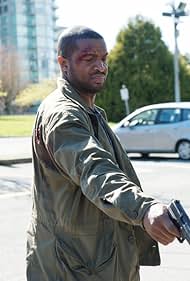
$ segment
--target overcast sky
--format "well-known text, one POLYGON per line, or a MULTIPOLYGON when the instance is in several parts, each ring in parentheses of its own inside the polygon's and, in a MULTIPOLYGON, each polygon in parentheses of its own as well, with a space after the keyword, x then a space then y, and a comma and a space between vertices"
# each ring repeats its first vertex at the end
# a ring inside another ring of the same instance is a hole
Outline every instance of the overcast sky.
MULTIPOLYGON (((174 28, 173 19, 170 17, 163 17, 161 12, 170 12, 171 8, 168 3, 174 2, 176 9, 180 2, 181 1, 153 0, 118 0, 114 1, 104 0, 56 0, 59 8, 57 12, 59 17, 58 24, 63 26, 84 25, 91 27, 100 33, 104 38, 107 44, 109 50, 114 46, 118 32, 124 27, 126 27, 129 19, 135 17, 138 13, 147 19, 152 21, 155 25, 160 27, 163 39, 172 52, 174 49, 174 28)), ((178 46, 181 53, 190 53, 190 14, 189 16, 181 17, 178 26, 179 31, 180 31, 178 39, 178 46)), ((187 5, 185 10, 190 10, 190 0, 184 1, 187 5)))

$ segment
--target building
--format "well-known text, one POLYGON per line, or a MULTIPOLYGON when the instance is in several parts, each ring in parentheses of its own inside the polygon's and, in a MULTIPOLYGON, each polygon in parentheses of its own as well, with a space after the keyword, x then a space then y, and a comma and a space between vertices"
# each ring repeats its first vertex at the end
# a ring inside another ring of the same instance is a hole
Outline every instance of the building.
POLYGON ((20 68, 20 77, 22 81, 35 83, 44 79, 53 78, 56 76, 57 72, 56 52, 57 30, 56 22, 57 18, 56 13, 57 8, 55 0, 0 0, 0 49, 5 48, 11 51, 13 48, 18 53, 20 68))

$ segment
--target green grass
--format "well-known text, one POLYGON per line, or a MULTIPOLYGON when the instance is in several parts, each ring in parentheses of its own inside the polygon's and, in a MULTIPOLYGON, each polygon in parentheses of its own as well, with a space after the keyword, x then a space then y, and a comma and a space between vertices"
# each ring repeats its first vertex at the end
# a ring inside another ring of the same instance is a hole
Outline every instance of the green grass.
MULTIPOLYGON (((35 115, 0 115, 0 137, 20 137, 31 136, 32 132, 33 125, 35 117, 35 115)), ((114 124, 115 123, 111 122, 108 124, 112 127, 114 124)))
POLYGON ((0 118, 0 137, 11 137, 18 136, 22 137, 27 136, 31 136, 32 132, 32 129, 34 121, 35 115, 1 115, 0 118))

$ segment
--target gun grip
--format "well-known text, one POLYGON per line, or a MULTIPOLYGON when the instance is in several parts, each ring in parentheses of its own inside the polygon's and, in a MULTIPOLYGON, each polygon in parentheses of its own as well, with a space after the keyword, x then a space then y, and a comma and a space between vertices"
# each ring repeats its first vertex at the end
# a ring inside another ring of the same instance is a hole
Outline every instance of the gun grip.
POLYGON ((178 241, 181 243, 183 243, 184 239, 185 238, 179 237, 177 237, 178 241))
MULTIPOLYGON (((179 231, 181 235, 181 229, 177 222, 172 216, 169 211, 168 213, 170 218, 179 231)), ((184 243, 183 242, 185 239, 181 236, 182 237, 177 237, 177 238, 180 243, 184 243)))

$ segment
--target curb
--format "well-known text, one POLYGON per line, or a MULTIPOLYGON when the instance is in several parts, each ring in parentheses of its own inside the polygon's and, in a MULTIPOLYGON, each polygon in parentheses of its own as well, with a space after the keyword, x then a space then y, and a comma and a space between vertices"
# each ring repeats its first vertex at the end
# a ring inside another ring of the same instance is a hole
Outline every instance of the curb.
POLYGON ((25 158, 13 159, 1 159, 0 161, 0 165, 8 166, 16 164, 21 164, 30 163, 32 162, 32 158, 30 156, 29 158, 25 158))

